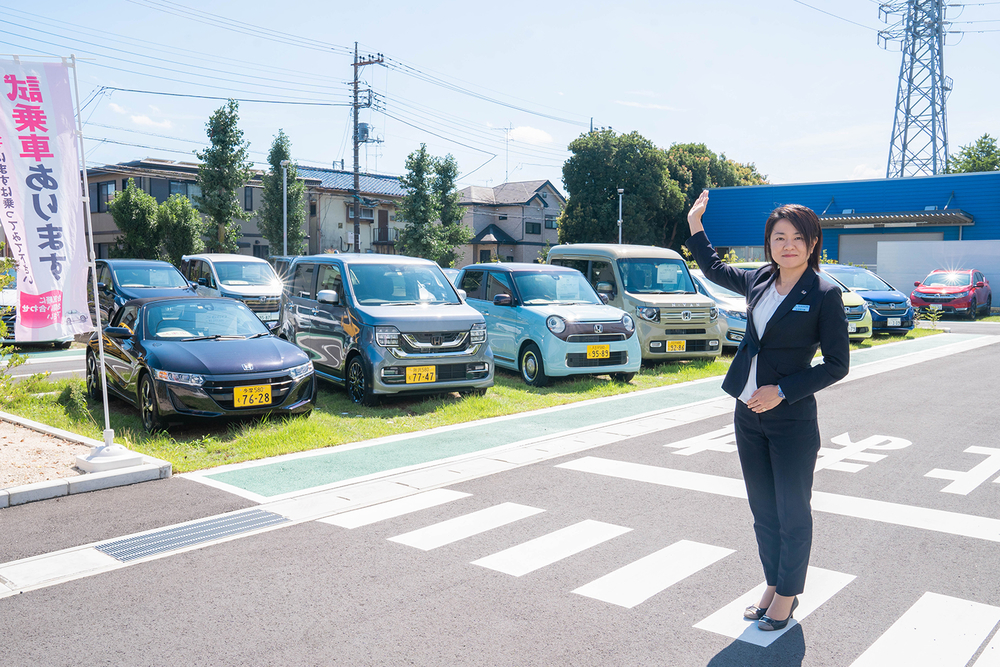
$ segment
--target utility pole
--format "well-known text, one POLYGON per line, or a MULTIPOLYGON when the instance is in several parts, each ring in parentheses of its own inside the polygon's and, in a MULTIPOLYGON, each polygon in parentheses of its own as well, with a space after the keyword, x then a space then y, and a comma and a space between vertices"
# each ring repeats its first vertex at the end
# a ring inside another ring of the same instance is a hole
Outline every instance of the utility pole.
POLYGON ((363 106, 371 106, 371 95, 363 105, 359 100, 359 72, 361 67, 374 64, 381 64, 385 61, 381 53, 376 56, 367 55, 366 60, 359 60, 358 45, 355 41, 353 69, 353 156, 354 160, 353 181, 353 191, 354 239, 353 252, 360 252, 360 187, 359 154, 360 139, 359 134, 359 109, 363 106))
POLYGON ((512 124, 510 121, 508 127, 494 128, 493 129, 505 132, 505 183, 509 181, 509 147, 510 135, 513 129, 512 124))

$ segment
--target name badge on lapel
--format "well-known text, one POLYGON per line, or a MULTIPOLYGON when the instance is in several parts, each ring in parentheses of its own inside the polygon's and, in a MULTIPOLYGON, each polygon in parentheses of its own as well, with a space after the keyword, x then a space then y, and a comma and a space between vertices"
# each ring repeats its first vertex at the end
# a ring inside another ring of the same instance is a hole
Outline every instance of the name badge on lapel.
POLYGON ((803 312, 809 312, 810 308, 809 304, 798 304, 793 307, 792 311, 803 312))

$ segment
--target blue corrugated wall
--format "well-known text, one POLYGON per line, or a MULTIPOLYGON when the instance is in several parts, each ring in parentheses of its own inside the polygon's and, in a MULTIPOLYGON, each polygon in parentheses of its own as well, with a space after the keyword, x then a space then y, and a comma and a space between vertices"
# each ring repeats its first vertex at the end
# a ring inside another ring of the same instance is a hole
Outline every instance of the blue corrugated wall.
MULTIPOLYGON (((720 188, 711 190, 709 207, 704 217, 706 231, 714 245, 725 246, 763 245, 764 222, 769 214, 776 206, 793 203, 807 206, 819 213, 839 214, 846 209, 854 209, 855 214, 920 211, 932 206, 962 209, 974 217, 974 224, 963 228, 962 240, 1000 240, 1000 172, 979 173, 855 181, 720 188)), ((942 232, 944 240, 959 240, 959 227, 919 227, 904 228, 824 229, 824 246, 830 259, 837 259, 840 234, 864 234, 883 233, 889 238, 893 233, 942 232)))

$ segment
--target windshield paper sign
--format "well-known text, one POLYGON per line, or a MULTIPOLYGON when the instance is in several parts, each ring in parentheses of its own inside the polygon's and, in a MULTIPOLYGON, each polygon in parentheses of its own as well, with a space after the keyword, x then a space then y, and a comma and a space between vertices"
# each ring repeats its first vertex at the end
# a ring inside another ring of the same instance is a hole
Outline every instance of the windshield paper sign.
POLYGON ((14 333, 17 341, 53 340, 94 330, 88 310, 86 288, 87 268, 81 180, 68 69, 65 64, 45 64, 0 60, 0 217, 8 250, 17 263, 18 308, 14 333))

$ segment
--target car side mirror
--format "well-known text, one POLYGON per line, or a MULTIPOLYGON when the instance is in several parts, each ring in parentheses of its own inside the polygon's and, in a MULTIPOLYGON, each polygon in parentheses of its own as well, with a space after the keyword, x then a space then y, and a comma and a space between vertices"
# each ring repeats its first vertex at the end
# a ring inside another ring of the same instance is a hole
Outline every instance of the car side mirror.
POLYGON ((921 282, 919 281, 915 281, 914 284, 915 287, 919 287, 921 284, 921 282))
POLYGON ((976 288, 981 288, 985 287, 985 282, 983 281, 977 281, 975 285, 976 288))
POLYGON ((317 295, 317 299, 319 303, 334 305, 339 305, 339 296, 336 290, 320 290, 317 295))
POLYGON ((600 293, 614 293, 614 287, 613 283, 607 282, 597 282, 596 291, 600 293))
POLYGON ((494 296, 493 304, 497 306, 512 306, 512 299, 511 295, 505 294, 499 294, 494 296))
POLYGON ((467 300, 467 292, 464 290, 459 288, 455 288, 459 296, 461 301, 463 301, 463 302, 467 300))
POLYGON ((102 282, 97 282, 97 287, 99 292, 103 292, 106 291, 107 287, 106 283, 102 282))
POLYGON ((199 277, 197 280, 197 285, 201 286, 205 286, 207 285, 207 281, 205 277, 199 277))
POLYGON ((266 325, 269 330, 273 332, 273 331, 277 330, 280 326, 280 321, 278 320, 275 320, 271 321, 266 325))
POLYGON ((607 293, 599 292, 598 295, 602 303, 606 305, 609 303, 610 299, 607 293))
POLYGON ((109 326, 104 329, 104 334, 112 338, 121 339, 127 339, 133 337, 133 332, 126 327, 114 326, 109 326))

